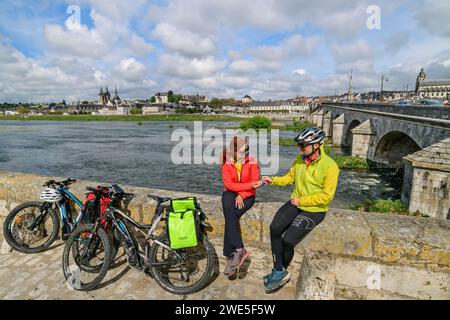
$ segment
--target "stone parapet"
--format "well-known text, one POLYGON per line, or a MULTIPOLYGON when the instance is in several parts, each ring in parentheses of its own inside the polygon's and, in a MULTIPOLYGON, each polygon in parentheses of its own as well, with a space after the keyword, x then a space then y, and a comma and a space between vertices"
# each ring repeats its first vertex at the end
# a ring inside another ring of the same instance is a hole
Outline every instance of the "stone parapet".
MULTIPOLYGON (((294 279, 293 284, 298 285, 297 296, 301 298, 380 298, 449 299, 450 267, 450 221, 416 217, 369 213, 331 208, 325 219, 296 249, 296 261, 290 269, 294 279), (324 292, 318 293, 318 285, 327 284, 324 292), (322 269, 314 267, 318 263, 324 265, 322 269), (370 278, 374 281, 381 284, 370 284, 370 278), (417 279, 409 281, 414 273, 417 279), (324 278, 318 277, 317 272, 321 273, 324 278), (333 261, 327 268, 328 260, 333 261), (324 280, 322 284, 317 283, 320 279, 324 280)), ((241 226, 244 242, 257 249, 249 271, 258 270, 258 277, 271 270, 270 244, 270 223, 275 213, 282 203, 270 202, 256 202, 254 206, 241 218, 241 226)), ((5 216, 14 206, 25 201, 37 200, 43 183, 51 178, 39 175, 0 171, 0 216, 5 216)), ((176 197, 192 196, 194 194, 123 185, 124 190, 138 194, 130 208, 132 217, 141 222, 149 222, 155 205, 145 194, 176 197)), ((209 234, 218 249, 223 235, 223 217, 220 196, 195 195, 213 227, 213 231, 209 234)), ((93 181, 80 180, 70 188, 76 196, 84 199, 85 187, 106 183, 93 181)), ((55 176, 51 179, 63 179, 55 176)))

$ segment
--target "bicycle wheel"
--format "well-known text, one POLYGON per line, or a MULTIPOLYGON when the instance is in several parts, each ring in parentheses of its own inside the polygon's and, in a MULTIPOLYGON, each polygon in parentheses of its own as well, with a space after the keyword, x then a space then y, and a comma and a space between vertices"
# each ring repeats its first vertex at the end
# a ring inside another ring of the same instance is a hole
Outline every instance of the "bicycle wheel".
POLYGON ((6 242, 14 249, 23 253, 35 253, 44 251, 54 242, 58 235, 59 227, 59 220, 58 216, 53 208, 44 209, 42 202, 27 202, 15 207, 8 215, 5 220, 3 228, 3 232, 6 242), (43 219, 31 231, 30 228, 37 219, 43 219))
POLYGON ((62 260, 63 270, 64 276, 68 284, 75 289, 83 291, 88 291, 96 288, 104 278, 108 270, 110 264, 111 254, 111 249, 109 239, 107 234, 101 227, 94 231, 93 225, 85 225, 76 229, 67 241, 64 250, 62 260))
MULTIPOLYGON (((203 235, 196 247, 180 249, 176 251, 184 257, 184 262, 171 265, 151 265, 175 259, 175 255, 164 247, 155 242, 152 245, 149 252, 150 270, 152 276, 159 285, 164 289, 175 294, 190 294, 198 291, 204 288, 211 278, 214 271, 214 248, 205 235, 203 235)), ((167 231, 157 239, 167 245, 169 244, 167 231)))

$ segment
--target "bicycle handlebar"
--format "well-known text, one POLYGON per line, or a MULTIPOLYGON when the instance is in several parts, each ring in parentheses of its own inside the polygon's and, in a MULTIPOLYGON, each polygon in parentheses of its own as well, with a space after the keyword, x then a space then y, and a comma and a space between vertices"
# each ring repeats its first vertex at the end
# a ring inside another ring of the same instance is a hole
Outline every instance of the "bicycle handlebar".
POLYGON ((72 178, 68 178, 68 179, 61 181, 50 180, 46 182, 45 183, 43 186, 50 187, 51 185, 55 186, 54 185, 65 187, 70 185, 71 184, 75 183, 77 180, 72 178))
POLYGON ((124 190, 117 185, 113 185, 111 186, 97 186, 96 188, 90 187, 86 187, 86 190, 96 193, 96 194, 105 191, 107 191, 109 197, 113 198, 114 197, 123 197, 131 200, 132 199, 136 197, 136 195, 132 193, 128 193, 124 192, 124 190))

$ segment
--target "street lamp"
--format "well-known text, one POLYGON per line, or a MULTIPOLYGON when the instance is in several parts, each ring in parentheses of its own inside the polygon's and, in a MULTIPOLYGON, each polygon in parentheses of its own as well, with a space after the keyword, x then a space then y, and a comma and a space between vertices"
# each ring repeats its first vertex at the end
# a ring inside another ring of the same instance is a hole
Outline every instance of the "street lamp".
POLYGON ((381 85, 380 98, 380 102, 384 101, 383 100, 383 84, 385 80, 387 83, 388 79, 386 76, 382 75, 381 80, 381 85))

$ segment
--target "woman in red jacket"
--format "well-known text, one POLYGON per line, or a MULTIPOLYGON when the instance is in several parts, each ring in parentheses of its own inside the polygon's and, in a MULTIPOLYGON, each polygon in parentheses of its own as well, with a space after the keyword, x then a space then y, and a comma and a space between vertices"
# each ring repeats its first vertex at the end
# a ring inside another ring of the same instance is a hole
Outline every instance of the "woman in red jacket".
POLYGON ((249 144, 243 139, 236 136, 231 140, 229 148, 224 150, 222 162, 222 177, 225 189, 222 195, 222 203, 225 220, 224 243, 223 253, 227 260, 227 264, 223 274, 226 276, 231 276, 237 271, 249 255, 249 253, 244 247, 240 230, 239 219, 246 211, 252 207, 255 201, 256 189, 261 186, 259 167, 255 158, 249 156, 249 144))

